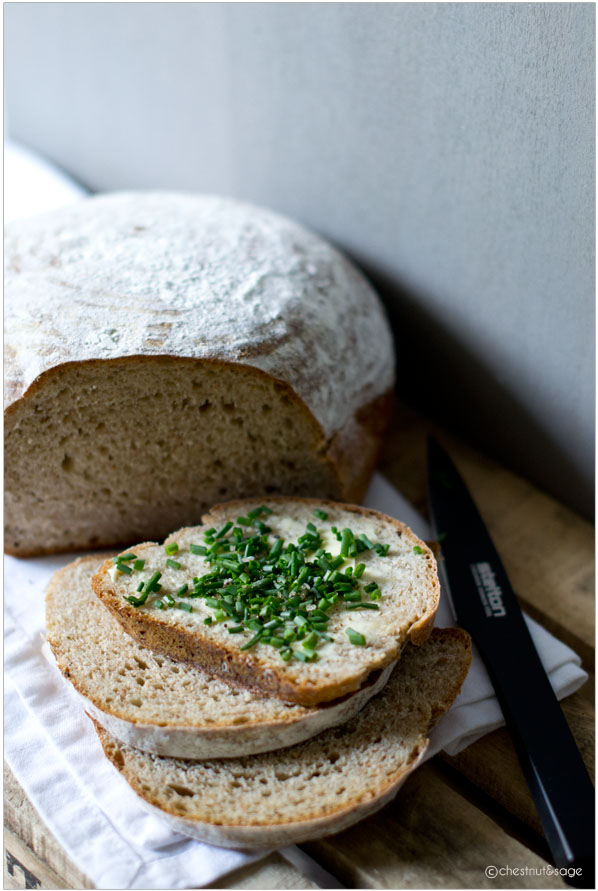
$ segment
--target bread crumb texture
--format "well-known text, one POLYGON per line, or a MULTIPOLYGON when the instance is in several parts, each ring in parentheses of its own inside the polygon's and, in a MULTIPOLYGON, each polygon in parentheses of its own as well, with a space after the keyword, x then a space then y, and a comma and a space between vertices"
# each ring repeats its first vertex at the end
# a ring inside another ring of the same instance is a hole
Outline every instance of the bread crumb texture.
POLYGON ((299 823, 319 818, 329 818, 383 797, 417 758, 425 746, 429 729, 453 702, 467 673, 471 658, 471 647, 468 635, 455 629, 435 630, 427 643, 420 648, 409 645, 384 690, 348 723, 291 748, 246 758, 193 762, 148 755, 118 743, 101 728, 97 729, 106 754, 138 794, 168 814, 215 826, 260 827, 299 823))

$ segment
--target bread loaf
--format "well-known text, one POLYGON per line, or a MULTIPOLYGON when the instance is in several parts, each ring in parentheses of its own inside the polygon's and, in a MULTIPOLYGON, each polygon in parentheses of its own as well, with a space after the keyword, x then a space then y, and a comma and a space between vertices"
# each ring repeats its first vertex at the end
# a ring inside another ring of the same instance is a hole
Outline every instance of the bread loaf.
POLYGON ((135 641, 176 660, 191 663, 228 681, 305 706, 314 706, 357 691, 374 671, 381 670, 397 659, 406 640, 421 644, 431 631, 439 600, 439 584, 433 552, 403 524, 375 510, 320 500, 274 497, 261 502, 250 499, 218 505, 204 518, 202 527, 184 528, 167 539, 165 545, 146 543, 129 550, 125 564, 107 560, 91 580, 95 593, 135 641), (342 557, 344 538, 355 541, 354 556, 342 557), (221 550, 205 556, 210 539, 221 550), (135 569, 137 559, 144 562, 140 570, 135 569), (310 527, 309 541, 301 542, 310 527))
POLYGON ((230 757, 269 751, 296 744, 353 717, 369 699, 381 690, 391 674, 394 663, 375 675, 356 693, 319 708, 305 708, 234 687, 191 666, 157 654, 135 642, 96 598, 91 588, 91 576, 99 567, 98 555, 78 559, 55 573, 48 587, 46 602, 47 639, 59 670, 82 698, 86 711, 119 741, 153 754, 190 759, 230 757))
POLYGON ((471 663, 471 641, 466 632, 456 629, 434 630, 426 643, 419 648, 408 645, 384 690, 348 723, 291 748, 246 758, 195 762, 152 756, 116 742, 103 728, 96 727, 106 755, 149 809, 166 819, 177 831, 218 846, 278 846, 310 840, 343 830, 376 811, 392 799, 410 772, 423 760, 430 729, 456 698, 471 663))
POLYGON ((304 494, 359 501, 365 490, 388 416, 394 371, 391 335, 380 301, 360 273, 330 245, 294 223, 268 211, 220 198, 161 192, 96 196, 71 208, 8 225, 5 253, 6 384, 5 449, 5 547, 10 553, 26 555, 161 539, 172 529, 195 524, 209 505, 221 499, 267 493, 304 494))

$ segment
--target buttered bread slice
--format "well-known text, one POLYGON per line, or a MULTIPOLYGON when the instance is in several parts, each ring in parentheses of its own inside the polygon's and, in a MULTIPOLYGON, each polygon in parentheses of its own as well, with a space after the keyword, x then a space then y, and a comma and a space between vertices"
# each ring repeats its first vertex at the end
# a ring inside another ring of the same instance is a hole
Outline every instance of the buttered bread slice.
POLYGON ((208 759, 240 756, 275 750, 299 743, 326 729, 350 720, 386 683, 395 663, 375 674, 358 692, 318 707, 305 707, 233 687, 189 664, 178 662, 148 650, 123 631, 119 624, 93 593, 90 578, 102 562, 97 555, 81 558, 56 572, 50 581, 46 597, 46 625, 48 642, 59 670, 82 698, 85 710, 120 742, 153 754, 190 759, 208 759))
POLYGON ((423 643, 429 635, 439 603, 439 585, 434 554, 407 526, 374 510, 326 501, 279 497, 259 502, 247 499, 216 506, 205 518, 202 526, 183 529, 169 537, 163 545, 144 543, 104 563, 92 580, 94 592, 135 640, 152 650, 195 665, 232 683, 305 706, 317 705, 359 690, 371 675, 397 659, 405 642, 423 643))

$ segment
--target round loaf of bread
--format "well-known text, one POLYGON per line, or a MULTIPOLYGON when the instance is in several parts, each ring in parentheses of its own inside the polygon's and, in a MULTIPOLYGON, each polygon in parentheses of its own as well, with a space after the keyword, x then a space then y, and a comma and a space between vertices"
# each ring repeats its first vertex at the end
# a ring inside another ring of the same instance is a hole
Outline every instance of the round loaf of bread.
POLYGON ((5 546, 9 552, 23 555, 161 539, 173 528, 197 523, 206 508, 219 499, 272 493, 299 494, 356 501, 363 496, 389 414, 394 367, 391 333, 380 301, 362 275, 330 245, 298 225, 271 212, 223 198, 161 192, 101 195, 51 214, 7 226, 5 293, 6 342, 5 495, 5 546))

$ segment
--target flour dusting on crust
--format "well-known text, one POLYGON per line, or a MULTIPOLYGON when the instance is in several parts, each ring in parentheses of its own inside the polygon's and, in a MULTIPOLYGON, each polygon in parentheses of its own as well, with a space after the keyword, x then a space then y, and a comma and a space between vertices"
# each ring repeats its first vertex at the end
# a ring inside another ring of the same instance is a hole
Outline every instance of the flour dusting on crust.
POLYGON ((72 360, 109 359, 141 354, 223 359, 255 366, 291 384, 329 436, 349 424, 357 406, 367 404, 393 386, 392 342, 388 324, 377 296, 357 269, 323 240, 289 220, 265 210, 224 198, 163 192, 109 193, 37 218, 16 222, 7 227, 5 292, 7 405, 21 397, 42 372, 72 360))

